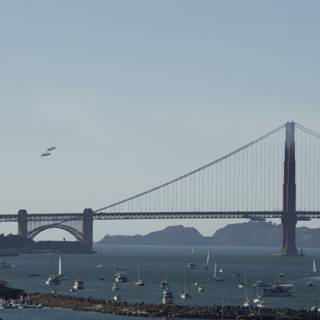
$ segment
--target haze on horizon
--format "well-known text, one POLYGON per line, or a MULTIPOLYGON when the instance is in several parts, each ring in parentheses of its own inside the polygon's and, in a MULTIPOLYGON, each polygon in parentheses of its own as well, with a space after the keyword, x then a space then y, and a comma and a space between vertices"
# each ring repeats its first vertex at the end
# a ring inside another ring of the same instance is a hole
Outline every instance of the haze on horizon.
MULTIPOLYGON (((320 3, 314 0, 305 3, 294 0, 257 2, 253 0, 235 1, 199 1, 179 0, 175 1, 119 0, 90 2, 81 0, 59 1, 29 1, 15 0, 0 3, 0 57, 1 65, 0 88, 1 179, 0 190, 1 196, 0 207, 1 213, 14 213, 23 207, 30 212, 81 211, 86 207, 96 209, 171 179, 213 160, 265 133, 291 119, 319 131, 320 101, 318 88, 320 75, 320 22, 318 18, 320 3), (41 152, 51 145, 57 145, 57 151, 49 158, 40 158, 41 152)), ((207 221, 179 220, 99 222, 94 225, 94 240, 99 240, 106 234, 144 234, 168 225, 180 224, 196 227, 203 235, 211 235, 214 231, 232 220, 207 221)), ((37 238, 59 239, 67 234, 55 230, 45 232, 37 238)), ((0 224, 0 233, 16 232, 16 224, 0 224)), ((304 225, 319 227, 317 220, 304 225)))

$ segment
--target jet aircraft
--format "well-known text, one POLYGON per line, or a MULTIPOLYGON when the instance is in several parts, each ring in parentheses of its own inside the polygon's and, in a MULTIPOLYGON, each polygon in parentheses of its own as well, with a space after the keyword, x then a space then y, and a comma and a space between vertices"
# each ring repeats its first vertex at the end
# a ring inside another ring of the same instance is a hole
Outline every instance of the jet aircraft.
POLYGON ((51 153, 49 152, 45 152, 41 154, 41 157, 46 157, 51 155, 51 153))

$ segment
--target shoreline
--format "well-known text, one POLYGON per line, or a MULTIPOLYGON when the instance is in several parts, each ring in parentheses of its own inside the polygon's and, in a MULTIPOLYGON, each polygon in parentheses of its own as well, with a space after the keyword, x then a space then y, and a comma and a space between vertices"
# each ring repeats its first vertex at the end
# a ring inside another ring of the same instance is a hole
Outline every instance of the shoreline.
POLYGON ((297 310, 287 308, 279 309, 266 308, 262 309, 252 308, 248 308, 240 306, 227 306, 211 305, 180 305, 174 304, 170 305, 138 303, 120 302, 116 302, 109 300, 79 297, 63 295, 36 293, 26 297, 25 302, 31 304, 52 308, 61 308, 87 312, 95 312, 107 314, 128 316, 162 318, 167 317, 171 318, 200 319, 221 319, 223 314, 223 319, 247 319, 254 320, 264 318, 262 319, 276 320, 284 319, 307 320, 320 319, 320 313, 308 311, 303 309, 297 310))

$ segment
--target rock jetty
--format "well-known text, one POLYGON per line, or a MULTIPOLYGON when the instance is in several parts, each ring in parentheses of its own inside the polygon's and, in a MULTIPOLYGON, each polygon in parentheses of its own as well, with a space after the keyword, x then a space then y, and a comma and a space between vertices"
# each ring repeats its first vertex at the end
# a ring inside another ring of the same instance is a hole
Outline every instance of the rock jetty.
POLYGON ((320 313, 305 310, 283 309, 271 309, 267 308, 263 309, 247 308, 240 306, 224 306, 200 305, 191 305, 187 306, 177 305, 165 305, 138 303, 116 302, 110 300, 105 300, 90 298, 51 294, 33 294, 28 296, 26 302, 30 304, 41 305, 52 308, 65 308, 80 311, 91 311, 109 314, 145 317, 177 318, 210 319, 221 319, 223 314, 223 319, 254 320, 262 319, 275 320, 293 319, 294 320, 307 320, 320 319, 320 313))

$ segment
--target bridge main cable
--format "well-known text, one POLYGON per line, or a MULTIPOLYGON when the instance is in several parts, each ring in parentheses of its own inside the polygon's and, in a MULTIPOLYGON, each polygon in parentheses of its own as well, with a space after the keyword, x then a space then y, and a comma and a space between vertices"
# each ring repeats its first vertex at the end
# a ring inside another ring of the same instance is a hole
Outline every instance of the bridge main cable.
POLYGON ((199 172, 220 162, 246 149, 267 138, 272 135, 281 130, 286 126, 284 124, 265 134, 243 146, 211 162, 196 169, 178 177, 167 182, 157 186, 149 189, 145 191, 117 202, 101 208, 95 210, 94 212, 97 213, 117 206, 127 202, 143 196, 163 188, 188 177, 199 172))

